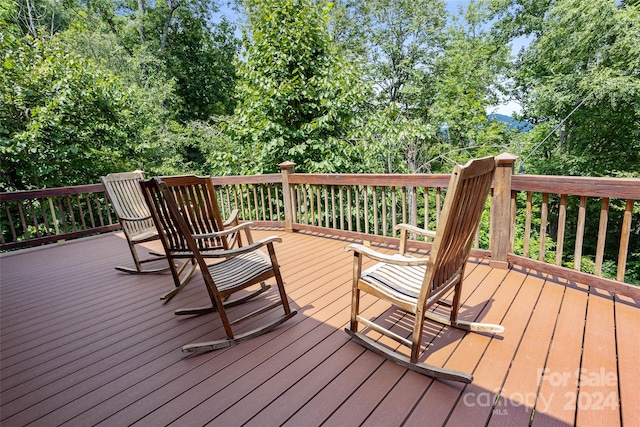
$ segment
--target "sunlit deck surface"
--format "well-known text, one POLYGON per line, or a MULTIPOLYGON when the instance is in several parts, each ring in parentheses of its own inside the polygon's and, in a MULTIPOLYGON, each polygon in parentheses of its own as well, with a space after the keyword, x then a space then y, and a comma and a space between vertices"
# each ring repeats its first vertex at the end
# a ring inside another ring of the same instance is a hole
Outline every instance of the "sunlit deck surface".
MULTIPOLYGON (((468 385, 436 380, 409 371, 349 341, 344 329, 349 320, 352 255, 343 251, 347 240, 305 233, 286 233, 281 230, 258 230, 257 237, 277 234, 284 240, 276 248, 291 303, 299 314, 274 331, 225 350, 187 355, 179 349, 187 343, 224 338, 217 313, 194 317, 175 317, 173 309, 209 303, 199 273, 183 291, 165 305, 158 296, 173 285, 170 275, 126 275, 113 269, 116 264, 133 264, 124 239, 117 233, 1 256, 1 426, 42 425, 107 426, 212 425, 307 426, 482 425, 640 425, 639 302, 515 267, 508 270, 491 269, 486 260, 471 259, 468 265, 461 316, 466 319, 501 323, 507 330, 498 336, 462 332, 448 327, 427 326, 425 334, 430 347, 423 357, 428 363, 473 373, 474 381, 468 385)), ((409 336, 405 315, 365 296, 366 313, 396 323, 395 330, 409 336)), ((248 309, 251 303, 231 310, 236 315, 248 309)))

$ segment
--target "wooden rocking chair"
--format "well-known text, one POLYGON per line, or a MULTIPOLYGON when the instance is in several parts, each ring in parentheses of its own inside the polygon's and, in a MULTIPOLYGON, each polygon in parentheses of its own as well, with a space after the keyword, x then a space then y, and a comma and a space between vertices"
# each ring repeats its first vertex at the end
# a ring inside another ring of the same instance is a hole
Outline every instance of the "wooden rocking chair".
POLYGON ((470 251, 474 235, 478 227, 495 171, 495 161, 493 157, 471 160, 464 166, 455 165, 449 184, 442 213, 435 233, 408 225, 399 225, 401 232, 400 253, 392 256, 386 255, 359 244, 351 244, 346 247, 346 251, 354 251, 354 264, 350 328, 345 329, 355 342, 407 368, 432 377, 470 383, 473 379, 470 374, 417 362, 421 352, 423 331, 425 319, 469 331, 504 332, 503 326, 461 321, 458 316, 465 267, 470 251), (361 290, 415 315, 412 337, 407 339, 360 315, 359 304, 361 290), (405 255, 407 232, 419 233, 434 239, 429 258, 416 258, 405 255), (410 348, 410 357, 395 351, 358 331, 358 322, 410 348), (427 310, 441 299, 450 289, 454 290, 450 316, 444 317, 427 310), (380 262, 371 268, 362 272, 362 259, 363 255, 380 262))
POLYGON ((117 217, 122 227, 135 264, 135 268, 120 266, 114 267, 120 271, 133 274, 142 274, 159 273, 170 270, 174 279, 175 287, 169 291, 165 292, 160 298, 168 301, 181 289, 187 284, 196 268, 194 260, 186 260, 179 266, 169 257, 167 266, 153 269, 144 269, 142 264, 168 258, 165 254, 152 251, 148 253, 155 258, 140 259, 136 249, 135 245, 160 239, 152 217, 141 190, 139 182, 143 179, 143 174, 140 170, 131 172, 114 173, 101 177, 107 196, 111 202, 117 217))
POLYGON ((156 261, 165 257, 163 253, 149 252, 156 257, 141 260, 137 252, 135 245, 160 239, 139 186, 139 182, 143 177, 142 171, 134 171, 135 172, 113 173, 101 177, 107 196, 110 200, 124 233, 134 261, 135 268, 120 266, 114 267, 120 271, 133 274, 142 274, 157 273, 169 270, 168 266, 152 269, 144 269, 142 264, 156 261))
MULTIPOLYGON (((168 176, 160 178, 171 192, 179 210, 188 224, 192 234, 205 235, 210 237, 198 239, 199 251, 204 258, 220 258, 215 252, 243 246, 240 230, 244 232, 248 243, 253 242, 249 223, 239 229, 238 210, 233 210, 227 220, 222 220, 213 184, 208 176, 185 175, 183 176, 168 176), (219 232, 229 229, 236 230, 227 234, 219 232)), ((171 269, 175 284, 174 295, 187 284, 186 275, 182 275, 175 267, 171 269)), ((169 261, 185 257, 182 250, 176 251, 169 241, 162 241, 169 261)), ((214 304, 204 307, 177 310, 175 314, 201 314, 217 310, 214 304)), ((263 283, 261 287, 252 297, 266 291, 271 287, 263 283)), ((196 266, 196 258, 191 258, 192 267, 187 273, 190 277, 196 266)))
MULTIPOLYGON (((219 312, 226 334, 226 339, 183 346, 183 351, 212 350, 223 348, 268 332, 296 314, 289 306, 274 249, 274 242, 282 242, 279 237, 270 237, 253 243, 249 230, 251 223, 245 223, 217 232, 201 233, 193 219, 198 217, 196 211, 190 210, 194 205, 176 197, 180 192, 173 190, 160 178, 140 182, 143 193, 166 250, 172 258, 180 258, 195 259, 199 266, 213 307, 219 312), (276 281, 279 293, 279 299, 230 322, 225 308, 252 298, 268 289, 262 282, 273 277, 276 281), (284 314, 250 331, 240 334, 234 334, 232 326, 281 306, 284 310, 284 314), (226 250, 217 248, 211 252, 212 242, 245 230, 248 245, 242 247, 226 250), (234 293, 245 290, 258 284, 260 288, 234 300, 227 300, 234 293), (208 265, 204 257, 217 258, 221 261, 208 265), (260 249, 264 247, 268 248, 268 256, 260 249), (177 201, 183 202, 179 207, 177 201)), ((193 309, 176 310, 176 314, 201 314, 212 310, 212 306, 193 309)))

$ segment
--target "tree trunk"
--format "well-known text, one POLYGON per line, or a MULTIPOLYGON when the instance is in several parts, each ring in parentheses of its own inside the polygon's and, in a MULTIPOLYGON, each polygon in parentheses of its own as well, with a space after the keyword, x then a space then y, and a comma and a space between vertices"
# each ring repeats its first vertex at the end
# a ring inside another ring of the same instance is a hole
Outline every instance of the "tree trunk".
POLYGON ((178 0, 176 1, 171 1, 169 4, 169 10, 166 17, 164 24, 163 31, 160 48, 159 50, 161 51, 165 49, 167 40, 169 27, 174 13, 177 9, 183 2, 183 0, 178 0))

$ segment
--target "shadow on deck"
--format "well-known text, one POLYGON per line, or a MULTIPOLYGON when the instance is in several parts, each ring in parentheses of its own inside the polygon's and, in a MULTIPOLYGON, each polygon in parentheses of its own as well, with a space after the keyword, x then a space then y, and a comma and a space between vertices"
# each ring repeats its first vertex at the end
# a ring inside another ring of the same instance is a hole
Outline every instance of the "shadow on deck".
MULTIPOLYGON (((407 370, 351 342, 343 329, 349 321, 352 254, 343 252, 346 240, 306 233, 289 234, 279 230, 259 230, 258 238, 277 233, 284 239, 276 248, 291 304, 299 314, 273 332, 217 352, 188 355, 179 351, 182 344, 224 337, 221 324, 215 313, 196 317, 175 317, 173 309, 209 303, 201 276, 196 275, 190 284, 166 305, 158 297, 172 286, 170 274, 135 276, 116 272, 114 265, 133 263, 122 234, 112 234, 0 256, 1 374, 0 415, 2 426, 43 425, 206 425, 343 425, 470 425, 640 425, 639 348, 640 302, 516 267, 506 270, 491 269, 485 260, 471 259, 467 270, 461 318, 500 323, 507 329, 499 336, 465 333, 451 328, 430 326, 424 329, 430 346, 424 357, 432 364, 473 373, 475 381, 468 385, 430 379, 407 370)), ((408 330, 403 313, 364 297, 365 314, 383 316, 397 331, 408 330)), ((247 305, 234 308, 234 315, 251 308, 247 305)))

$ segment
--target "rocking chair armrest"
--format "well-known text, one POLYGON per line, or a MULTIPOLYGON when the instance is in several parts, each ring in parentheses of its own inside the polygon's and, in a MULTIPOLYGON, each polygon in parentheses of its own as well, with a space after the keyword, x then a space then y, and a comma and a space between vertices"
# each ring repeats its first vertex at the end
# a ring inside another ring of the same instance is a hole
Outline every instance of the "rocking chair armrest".
POLYGON ((361 244, 350 244, 346 246, 345 251, 352 251, 366 256, 374 260, 390 264, 412 266, 423 265, 427 265, 429 259, 425 258, 416 258, 404 256, 399 254, 389 255, 381 253, 361 244))
POLYGON ((238 209, 234 209, 231 213, 228 219, 224 220, 222 225, 226 228, 227 227, 233 224, 238 224, 238 218, 237 218, 239 211, 238 209))
POLYGON ((198 234, 193 234, 192 237, 197 240, 197 239, 216 238, 222 237, 242 230, 249 230, 253 224, 252 222, 245 222, 230 228, 224 229, 223 231, 210 233, 198 234))
POLYGON ((214 252, 207 254, 207 258, 228 258, 240 255, 245 253, 252 252, 258 249, 263 246, 277 242, 279 243, 283 241, 280 237, 274 236, 270 236, 265 238, 251 244, 237 248, 227 250, 223 250, 214 252))
POLYGON ((119 216, 119 219, 123 221, 135 222, 152 219, 152 216, 150 215, 146 215, 148 216, 140 217, 131 217, 119 216))
POLYGON ((420 228, 416 226, 410 224, 406 224, 402 223, 403 224, 397 224, 395 227, 396 230, 405 230, 409 232, 421 235, 427 237, 433 238, 437 237, 435 231, 420 228))

